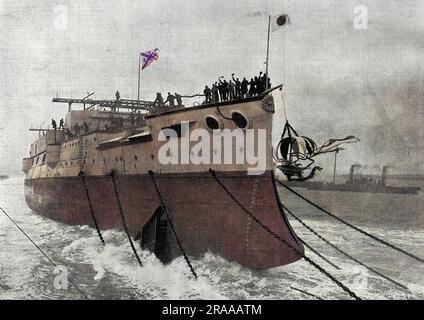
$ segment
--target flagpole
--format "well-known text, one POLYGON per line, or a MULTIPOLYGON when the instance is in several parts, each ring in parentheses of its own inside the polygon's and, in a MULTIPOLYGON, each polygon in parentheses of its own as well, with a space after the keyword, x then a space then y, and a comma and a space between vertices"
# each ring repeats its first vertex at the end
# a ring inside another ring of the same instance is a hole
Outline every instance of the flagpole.
POLYGON ((138 86, 137 101, 138 101, 137 106, 139 106, 140 94, 140 53, 138 53, 138 86))
POLYGON ((267 47, 266 64, 266 69, 265 74, 266 72, 266 89, 268 89, 269 81, 268 69, 269 59, 269 52, 270 34, 270 29, 271 15, 269 15, 268 26, 267 43, 267 47))

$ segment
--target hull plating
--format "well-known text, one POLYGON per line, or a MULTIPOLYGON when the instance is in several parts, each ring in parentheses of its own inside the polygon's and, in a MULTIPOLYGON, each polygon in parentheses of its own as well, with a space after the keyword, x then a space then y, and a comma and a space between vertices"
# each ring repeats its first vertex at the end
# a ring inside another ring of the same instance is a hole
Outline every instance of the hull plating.
MULTIPOLYGON (((185 173, 183 174, 162 174, 156 176, 157 183, 168 208, 177 233, 189 255, 198 256, 207 251, 211 251, 229 260, 251 268, 267 268, 287 264, 300 259, 301 255, 275 239, 244 213, 209 173, 185 173)), ((53 177, 51 178, 27 179, 25 183, 25 195, 27 203, 34 211, 49 218, 69 224, 88 225, 93 226, 89 205, 83 185, 80 177, 53 177)), ((244 172, 218 173, 219 178, 236 198, 260 220, 303 254, 303 248, 290 226, 280 206, 272 172, 268 171, 260 176, 247 176, 244 172)), ((133 236, 138 234, 160 204, 149 175, 148 174, 117 176, 116 181, 119 195, 130 232, 133 236)), ((86 176, 86 182, 95 216, 101 229, 122 228, 122 221, 119 212, 111 176, 86 176)), ((171 233, 171 256, 176 257, 181 254, 171 233)))

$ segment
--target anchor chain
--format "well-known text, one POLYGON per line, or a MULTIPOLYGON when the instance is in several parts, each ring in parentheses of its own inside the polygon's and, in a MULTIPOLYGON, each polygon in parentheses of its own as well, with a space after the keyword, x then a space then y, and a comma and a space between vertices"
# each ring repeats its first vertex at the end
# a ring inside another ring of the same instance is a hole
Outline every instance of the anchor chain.
POLYGON ((333 267, 338 270, 340 270, 340 267, 333 263, 316 250, 311 246, 303 240, 298 236, 297 235, 298 239, 302 242, 302 244, 306 247, 312 252, 326 262, 333 267))
POLYGON ((424 259, 421 258, 382 239, 379 238, 352 224, 337 216, 320 206, 305 197, 288 186, 280 181, 276 180, 278 184, 279 184, 309 204, 335 219, 345 225, 369 237, 374 240, 383 244, 391 248, 412 258, 424 264, 424 259))
POLYGON ((174 235, 178 245, 189 268, 191 272, 197 281, 198 277, 192 265, 184 248, 183 247, 181 242, 177 234, 173 223, 170 217, 169 212, 169 211, 159 190, 158 186, 154 177, 154 172, 150 170, 149 169, 149 174, 153 183, 156 192, 159 198, 161 205, 164 209, 164 211, 168 220, 172 231, 174 235))
POLYGON ((308 296, 310 296, 316 298, 318 300, 325 300, 320 297, 301 289, 291 286, 289 287, 294 290, 302 293, 308 296))
POLYGON ((100 239, 103 245, 105 244, 105 242, 100 230, 94 211, 89 194, 89 191, 87 185, 86 186, 85 173, 82 171, 80 171, 79 175, 81 178, 82 182, 85 192, 87 200, 89 205, 90 211, 91 216, 97 232, 100 239))
POLYGON ((267 232, 277 240, 282 243, 302 257, 306 261, 314 267, 332 281, 351 297, 357 300, 363 300, 346 286, 338 280, 332 275, 322 267, 308 257, 272 230, 268 226, 263 223, 253 214, 238 201, 235 197, 221 181, 216 175, 215 171, 213 169, 209 169, 212 175, 217 182, 236 204, 241 208, 243 212, 256 222, 259 226, 267 232))
POLYGON ((409 289, 404 285, 388 277, 369 266, 357 259, 342 250, 325 238, 319 234, 313 229, 305 223, 291 211, 285 206, 283 205, 284 210, 287 212, 307 229, 316 236, 324 242, 330 246, 337 251, 341 253, 358 264, 364 267, 377 275, 398 286, 404 289, 409 291, 409 289))
POLYGON ((142 262, 138 254, 131 238, 131 236, 129 232, 124 214, 121 203, 115 179, 115 173, 113 170, 111 173, 112 181, 117 201, 119 211, 122 221, 124 229, 129 241, 130 245, 135 256, 140 266, 143 266, 142 262))
POLYGON ((87 155, 87 141, 84 145, 84 138, 81 136, 79 136, 78 139, 78 152, 79 158, 78 156, 79 168, 81 172, 82 170, 83 172, 86 161, 87 155))

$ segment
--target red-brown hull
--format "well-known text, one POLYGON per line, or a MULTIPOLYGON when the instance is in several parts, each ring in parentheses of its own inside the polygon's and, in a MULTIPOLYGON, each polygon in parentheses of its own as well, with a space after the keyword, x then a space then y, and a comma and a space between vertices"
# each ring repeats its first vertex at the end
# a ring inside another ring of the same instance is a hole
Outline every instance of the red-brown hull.
MULTIPOLYGON (((249 176, 242 172, 217 173, 221 180, 234 196, 260 220, 294 247, 298 252, 281 243, 247 216, 209 173, 157 174, 156 180, 182 244, 189 255, 197 256, 207 251, 213 252, 229 260, 251 268, 267 268, 287 264, 300 259, 303 248, 290 226, 282 210, 276 190, 272 172, 268 171, 262 176, 249 176)), ((55 177, 53 178, 27 179, 25 183, 25 195, 28 205, 35 211, 52 219, 69 224, 85 224, 94 226, 81 177, 55 177)), ((116 183, 126 220, 131 234, 137 234, 149 219, 160 203, 149 175, 116 176, 116 183)), ((111 176, 87 176, 86 183, 94 212, 101 230, 123 227, 111 176)), ((171 245, 171 252, 173 257, 181 255, 174 241, 171 245)))

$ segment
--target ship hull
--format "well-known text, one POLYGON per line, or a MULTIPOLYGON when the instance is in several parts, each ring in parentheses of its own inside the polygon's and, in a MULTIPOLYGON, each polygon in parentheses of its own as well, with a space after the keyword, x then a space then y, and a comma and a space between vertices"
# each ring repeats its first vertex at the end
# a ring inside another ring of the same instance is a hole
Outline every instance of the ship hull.
MULTIPOLYGON (((217 172, 218 177, 239 202, 262 222, 293 247, 292 248, 280 242, 250 218, 231 198, 210 173, 191 173, 157 174, 155 178, 160 192, 168 209, 169 217, 173 223, 176 233, 188 255, 197 257, 209 251, 219 255, 226 259, 254 269, 263 269, 287 264, 299 260, 303 254, 303 247, 293 231, 284 213, 278 196, 272 171, 267 171, 262 175, 250 176, 243 172, 217 172)), ((86 192, 81 176, 25 179, 25 197, 29 207, 39 214, 58 221, 72 225, 94 225, 86 192)), ((115 176, 117 190, 129 231, 132 236, 138 235, 160 205, 160 201, 149 174, 115 176)), ((100 229, 123 229, 123 222, 120 213, 116 194, 111 176, 87 176, 85 180, 92 208, 100 229)), ((169 250, 172 258, 179 257, 181 253, 173 233, 169 230, 169 250)))

